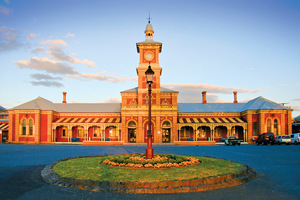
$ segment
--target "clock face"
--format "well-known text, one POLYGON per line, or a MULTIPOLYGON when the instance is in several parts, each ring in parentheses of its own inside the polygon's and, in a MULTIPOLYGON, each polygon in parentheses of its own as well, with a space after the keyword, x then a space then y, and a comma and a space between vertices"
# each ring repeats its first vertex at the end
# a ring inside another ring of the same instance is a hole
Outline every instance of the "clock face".
POLYGON ((147 61, 149 61, 153 60, 154 56, 154 53, 150 51, 146 51, 148 52, 145 52, 144 57, 147 61))

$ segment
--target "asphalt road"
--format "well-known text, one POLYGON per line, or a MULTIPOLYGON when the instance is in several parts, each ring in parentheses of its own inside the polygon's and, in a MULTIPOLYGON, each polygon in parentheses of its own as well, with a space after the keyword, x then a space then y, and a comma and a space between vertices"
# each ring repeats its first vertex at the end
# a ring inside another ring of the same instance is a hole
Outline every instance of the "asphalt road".
POLYGON ((258 173, 257 177, 253 180, 245 184, 233 187, 203 192, 153 195, 104 193, 98 192, 84 191, 70 188, 66 188, 48 184, 42 181, 40 173, 44 166, 60 159, 68 157, 81 156, 110 154, 141 153, 145 153, 145 147, 114 147, 92 146, 49 145, 34 145, 0 144, 0 199, 18 199, 22 200, 37 199, 49 200, 88 199, 173 199, 246 199, 300 199, 300 145, 262 146, 249 145, 241 146, 214 146, 180 147, 174 146, 166 147, 162 146, 154 147, 155 153, 167 153, 189 155, 211 156, 230 160, 246 164, 255 169, 258 173))

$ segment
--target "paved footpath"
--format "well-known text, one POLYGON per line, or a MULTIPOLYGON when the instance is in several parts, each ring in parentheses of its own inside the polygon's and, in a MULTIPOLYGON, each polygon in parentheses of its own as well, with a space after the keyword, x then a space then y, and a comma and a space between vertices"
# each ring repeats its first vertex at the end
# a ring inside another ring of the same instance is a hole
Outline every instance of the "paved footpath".
POLYGON ((176 199, 180 200, 185 199, 273 199, 300 199, 300 145, 262 146, 247 145, 243 146, 215 146, 181 147, 174 146, 166 147, 162 146, 154 147, 155 153, 167 153, 188 155, 213 156, 247 164, 257 170, 258 174, 257 178, 245 184, 233 187, 203 192, 153 195, 147 194, 121 194, 84 191, 70 188, 66 188, 47 184, 42 179, 40 173, 44 166, 63 158, 78 156, 113 154, 136 153, 144 153, 146 147, 140 147, 124 146, 117 147, 62 145, 34 145, 0 144, 0 200, 13 199, 27 200, 32 199, 54 200, 98 199, 141 199, 145 200, 149 199, 153 200, 158 199, 176 199))

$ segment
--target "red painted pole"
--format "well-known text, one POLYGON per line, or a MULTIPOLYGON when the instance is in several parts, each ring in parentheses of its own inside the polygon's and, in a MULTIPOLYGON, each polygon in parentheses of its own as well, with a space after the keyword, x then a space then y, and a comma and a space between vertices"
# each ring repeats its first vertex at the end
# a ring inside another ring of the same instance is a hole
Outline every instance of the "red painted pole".
POLYGON ((152 159, 154 154, 154 151, 152 147, 152 140, 151 123, 151 100, 152 102, 151 93, 151 85, 152 87, 151 83, 149 83, 148 92, 148 102, 149 106, 148 115, 148 125, 147 138, 148 136, 147 140, 146 157, 148 159, 152 159))

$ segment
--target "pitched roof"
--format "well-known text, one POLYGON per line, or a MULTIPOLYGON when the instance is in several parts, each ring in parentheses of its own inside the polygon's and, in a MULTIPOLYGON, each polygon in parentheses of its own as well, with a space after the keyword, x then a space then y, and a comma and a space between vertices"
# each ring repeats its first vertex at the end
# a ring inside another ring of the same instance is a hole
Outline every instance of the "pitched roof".
POLYGON ((39 97, 35 99, 26 103, 22 104, 11 109, 12 110, 50 110, 57 111, 57 110, 53 102, 50 101, 41 97, 39 97))
POLYGON ((232 103, 209 103, 205 104, 201 103, 178 103, 178 108, 179 112, 195 113, 196 112, 242 112, 248 110, 253 110, 274 109, 281 109, 285 110, 290 109, 282 105, 264 98, 260 96, 246 103, 236 103, 238 104, 232 103))
POLYGON ((138 92, 138 87, 137 87, 123 91, 121 91, 121 93, 125 93, 138 92))
POLYGON ((120 112, 121 108, 121 103, 65 103, 67 104, 59 103, 54 103, 41 97, 40 97, 28 102, 12 108, 12 110, 50 110, 60 112, 120 112))
POLYGON ((288 109, 288 108, 282 105, 277 103, 264 98, 261 96, 258 97, 254 99, 249 101, 245 106, 244 110, 252 110, 269 109, 288 109))

